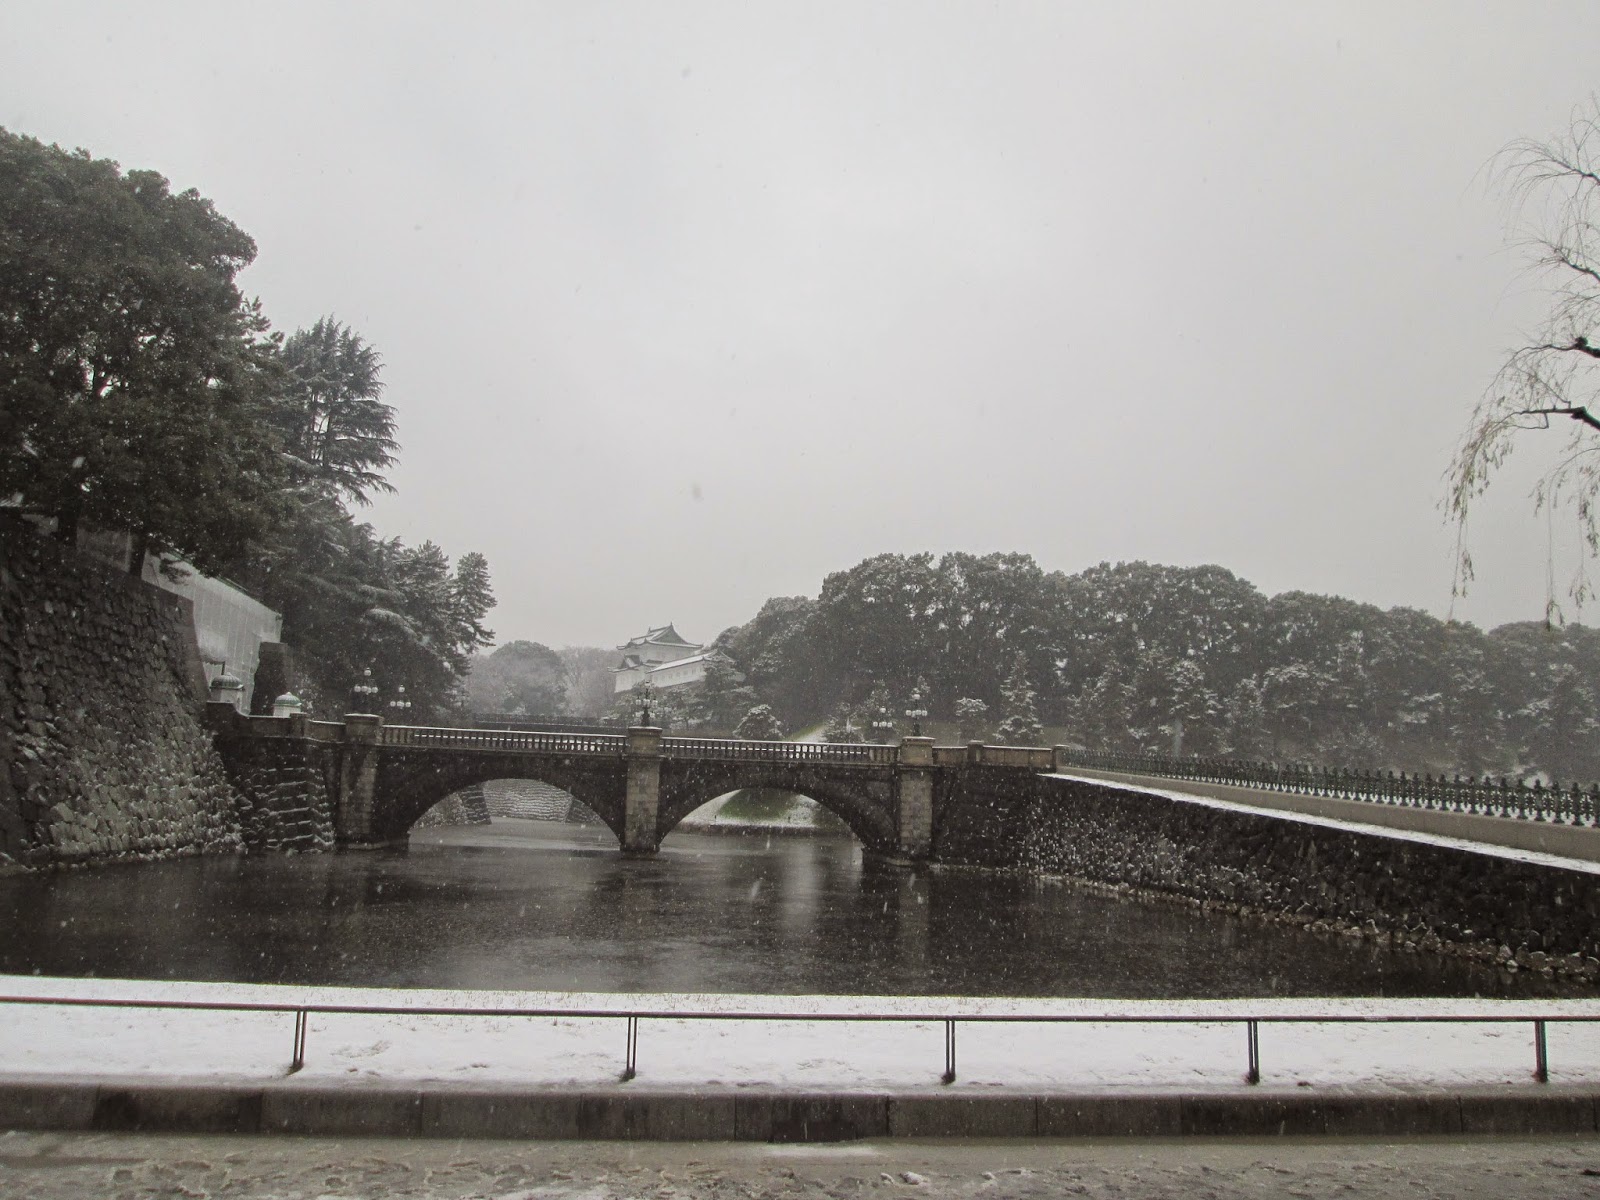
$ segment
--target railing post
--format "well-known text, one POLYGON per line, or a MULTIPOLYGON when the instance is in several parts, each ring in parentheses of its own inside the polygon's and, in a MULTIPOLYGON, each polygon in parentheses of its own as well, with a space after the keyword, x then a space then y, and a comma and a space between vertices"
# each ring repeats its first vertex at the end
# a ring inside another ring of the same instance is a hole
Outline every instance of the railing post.
POLYGON ((1546 1030, 1546 1022, 1542 1020, 1534 1020, 1536 1061, 1535 1078, 1538 1083, 1548 1083, 1549 1078, 1546 1030))
POLYGON ((1248 1065, 1246 1079, 1247 1083, 1254 1085, 1260 1083, 1259 1041, 1258 1022, 1254 1020, 1247 1020, 1247 1027, 1248 1065))
POLYGON ((625 1068, 621 1078, 624 1083, 636 1077, 637 1071, 638 1017, 630 1014, 627 1019, 625 1068))
POLYGON ((294 1041, 292 1059, 289 1073, 293 1074, 303 1069, 305 1058, 305 1048, 308 1014, 305 1009, 296 1010, 295 1018, 294 1041))

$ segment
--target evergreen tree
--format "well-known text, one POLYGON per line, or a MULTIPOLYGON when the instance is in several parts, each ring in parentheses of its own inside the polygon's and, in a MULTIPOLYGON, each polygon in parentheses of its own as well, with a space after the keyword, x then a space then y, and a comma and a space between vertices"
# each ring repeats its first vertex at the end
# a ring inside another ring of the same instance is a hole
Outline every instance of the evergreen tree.
POLYGON ((1028 676, 1026 656, 1020 652, 1014 658, 1011 671, 1002 690, 1004 717, 995 734, 1002 745, 1038 746, 1043 740, 1043 728, 1036 711, 1035 694, 1028 676))
POLYGON ((989 709, 987 704, 981 700, 970 698, 961 698, 956 701, 954 711, 958 727, 958 737, 963 743, 986 740, 989 730, 987 718, 989 709))
POLYGON ((848 706, 841 704, 834 709, 824 732, 824 740, 831 743, 860 743, 864 741, 863 727, 858 713, 848 706))
POLYGON ((782 739, 782 730, 770 707, 762 703, 750 708, 735 730, 734 737, 750 740, 775 741, 782 739))
POLYGON ((746 683, 744 674, 739 670, 730 655, 714 649, 706 657, 704 679, 689 689, 684 708, 686 719, 690 725, 725 732, 732 729, 757 702, 756 692, 746 683))
POLYGON ((1082 735, 1089 747, 1106 752, 1122 752, 1136 747, 1132 733, 1132 704, 1131 691, 1115 668, 1108 667, 1096 680, 1077 706, 1082 735))
POLYGON ((382 401, 381 358, 362 336, 330 317, 322 317, 309 329, 298 330, 285 340, 278 355, 285 379, 275 407, 275 422, 296 474, 345 502, 368 504, 371 493, 394 491, 382 472, 394 464, 397 449, 393 408, 382 401))
POLYGON ((1239 681, 1228 701, 1223 748, 1232 757, 1249 760, 1260 760, 1268 757, 1271 749, 1266 726, 1266 715, 1261 686, 1253 676, 1239 681))
POLYGON ((210 572, 228 569, 242 561, 249 544, 282 515, 284 470, 268 415, 274 375, 268 325, 257 304, 240 295, 235 276, 256 257, 255 243, 194 190, 173 194, 166 179, 152 171, 121 171, 119 165, 0 130, 0 502, 56 520, 58 537, 73 542, 81 522, 133 535, 132 572, 139 572, 147 552, 172 554, 210 572))

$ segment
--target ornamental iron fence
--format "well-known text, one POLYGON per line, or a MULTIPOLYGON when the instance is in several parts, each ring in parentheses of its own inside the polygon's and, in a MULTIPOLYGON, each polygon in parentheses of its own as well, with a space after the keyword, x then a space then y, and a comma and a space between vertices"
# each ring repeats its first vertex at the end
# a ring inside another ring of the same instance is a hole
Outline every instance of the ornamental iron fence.
POLYGON ((1505 779, 1368 771, 1202 757, 1184 758, 1143 754, 1058 750, 1060 766, 1254 789, 1348 799, 1396 806, 1592 828, 1600 824, 1600 785, 1524 783, 1505 779))

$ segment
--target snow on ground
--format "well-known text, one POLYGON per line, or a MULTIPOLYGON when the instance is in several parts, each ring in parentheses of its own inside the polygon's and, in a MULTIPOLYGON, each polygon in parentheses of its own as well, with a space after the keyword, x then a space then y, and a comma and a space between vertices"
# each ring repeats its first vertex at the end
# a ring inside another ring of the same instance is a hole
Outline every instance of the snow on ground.
MULTIPOLYGON (((312 1014, 301 1081, 309 1083, 440 1082, 524 1086, 612 1086, 624 1065, 625 1012, 646 1012, 639 1029, 638 1078, 644 1087, 775 1086, 816 1089, 925 1088, 943 1071, 943 1027, 927 1017, 1017 1014, 1133 1018, 1178 1013, 1213 1019, 1188 1025, 1112 1021, 958 1024, 957 1089, 994 1090, 1177 1088, 1223 1090, 1243 1087, 1246 1053, 1245 1015, 1298 1018, 1260 1027, 1261 1064, 1266 1084, 1394 1088, 1533 1083, 1532 1024, 1319 1024, 1316 1018, 1454 1014, 1588 1018, 1548 1026, 1552 1081, 1600 1085, 1600 1001, 1379 1000, 1113 1001, 1047 999, 643 995, 319 988, 0 976, 4 997, 140 998, 265 1004, 372 1005, 411 1010, 425 1007, 583 1009, 619 1016, 535 1016, 312 1014), (824 1021, 686 1020, 671 1013, 896 1014, 906 1021, 824 1021)), ((176 1011, 10 1003, 0 1006, 0 1075, 173 1076, 259 1081, 288 1071, 294 1019, 288 1012, 176 1011)))

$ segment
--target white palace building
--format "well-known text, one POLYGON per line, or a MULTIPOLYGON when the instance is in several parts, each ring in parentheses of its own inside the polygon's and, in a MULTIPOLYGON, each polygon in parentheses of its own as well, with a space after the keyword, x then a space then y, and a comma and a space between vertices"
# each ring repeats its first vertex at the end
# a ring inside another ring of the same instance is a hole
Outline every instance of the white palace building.
POLYGON ((647 680, 656 688, 668 688, 701 682, 705 677, 706 661, 710 656, 703 645, 687 642, 670 624, 662 627, 649 629, 646 634, 633 638, 617 648, 623 656, 620 664, 613 669, 615 694, 629 691, 641 682, 647 680))

